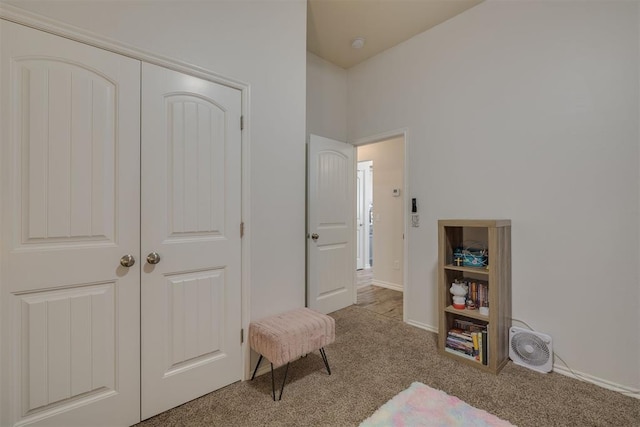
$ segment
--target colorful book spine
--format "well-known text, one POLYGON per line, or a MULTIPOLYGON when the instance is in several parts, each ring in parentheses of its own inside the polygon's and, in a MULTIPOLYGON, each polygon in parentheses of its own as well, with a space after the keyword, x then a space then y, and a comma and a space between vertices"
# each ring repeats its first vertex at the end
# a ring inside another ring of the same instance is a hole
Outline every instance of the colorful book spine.
POLYGON ((460 329, 453 329, 448 332, 448 336, 451 336, 455 337, 469 341, 473 341, 472 334, 464 331, 460 329))
POLYGON ((473 332, 472 335, 473 341, 474 355, 476 359, 476 360, 480 361, 479 348, 478 332, 473 332))

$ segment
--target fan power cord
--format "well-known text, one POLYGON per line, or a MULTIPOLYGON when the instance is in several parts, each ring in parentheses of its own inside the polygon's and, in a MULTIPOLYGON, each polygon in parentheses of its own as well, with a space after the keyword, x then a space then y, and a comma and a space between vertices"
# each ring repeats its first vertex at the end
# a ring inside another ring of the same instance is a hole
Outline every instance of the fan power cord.
MULTIPOLYGON (((553 351, 554 357, 558 358, 567 369, 577 378, 583 381, 587 382, 592 383, 592 380, 580 374, 575 372, 563 358, 555 351, 553 351)), ((620 393, 628 396, 637 398, 639 393, 640 393, 640 389, 634 389, 628 390, 622 389, 618 389, 614 390, 620 393)), ((535 332, 535 329, 523 321, 515 318, 510 318, 510 320, 523 324, 526 327, 531 331, 535 332)))

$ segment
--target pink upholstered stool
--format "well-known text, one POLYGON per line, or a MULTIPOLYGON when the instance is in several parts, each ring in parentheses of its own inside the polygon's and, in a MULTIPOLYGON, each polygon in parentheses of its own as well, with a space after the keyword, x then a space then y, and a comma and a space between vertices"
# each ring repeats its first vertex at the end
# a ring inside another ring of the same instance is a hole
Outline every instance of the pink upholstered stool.
POLYGON ((272 395, 275 402, 275 387, 273 373, 274 365, 278 367, 287 364, 279 398, 281 400, 290 361, 319 349, 319 351, 330 376, 331 373, 324 347, 335 341, 335 319, 307 308, 302 308, 268 317, 256 322, 251 322, 249 328, 249 342, 252 349, 261 355, 253 373, 253 379, 264 356, 271 362, 272 386, 272 395))

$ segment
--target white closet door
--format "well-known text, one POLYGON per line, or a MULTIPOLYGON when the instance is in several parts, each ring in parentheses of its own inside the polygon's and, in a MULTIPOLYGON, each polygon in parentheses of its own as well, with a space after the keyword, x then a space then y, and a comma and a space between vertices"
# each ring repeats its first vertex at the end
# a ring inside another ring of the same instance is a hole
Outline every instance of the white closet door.
POLYGON ((118 55, 0 20, 1 57, 0 234, 1 366, 1 391, 0 426, 31 425, 98 426, 131 425, 139 420, 139 287, 140 261, 128 268, 120 265, 122 255, 139 253, 139 134, 140 62, 118 55))
POLYGON ((144 262, 142 279, 142 419, 146 418, 241 379, 241 279, 240 209, 241 205, 241 133, 240 128, 241 94, 238 90, 148 64, 143 64, 142 129, 142 257, 152 256, 144 262), (154 251, 160 257, 156 264, 153 256, 154 251))

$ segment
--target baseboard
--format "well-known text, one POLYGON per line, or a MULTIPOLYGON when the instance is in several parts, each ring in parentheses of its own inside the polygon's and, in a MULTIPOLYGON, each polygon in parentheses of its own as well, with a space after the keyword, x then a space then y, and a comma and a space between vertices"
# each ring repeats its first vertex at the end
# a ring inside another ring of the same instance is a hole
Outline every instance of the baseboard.
POLYGON ((438 333, 438 329, 430 325, 428 325, 423 323, 408 319, 405 323, 415 327, 429 331, 429 332, 438 333))
MULTIPOLYGON (((271 363, 265 358, 263 358, 263 359, 260 366, 256 372, 255 378, 256 376, 256 378, 264 374, 270 374, 271 368, 271 363)), ((298 357, 289 362, 292 363, 301 358, 302 357, 298 357)), ((283 366, 287 366, 285 364, 274 369, 278 369, 283 366)), ((255 365, 253 365, 253 369, 255 369, 255 365)), ((252 369, 251 374, 253 374, 253 370, 252 369)), ((248 378, 251 379, 251 377, 248 378)))
MULTIPOLYGON (((554 363, 554 372, 585 382, 591 383, 598 386, 621 393, 632 398, 640 399, 640 391, 632 388, 605 380, 582 372, 576 371, 571 372, 566 366, 557 364, 554 363)), ((412 326, 438 334, 438 329, 430 325, 412 320, 407 320, 406 323, 412 326)))
POLYGON ((573 372, 565 366, 554 363, 553 370, 555 372, 584 382, 591 383, 604 388, 621 393, 627 396, 640 399, 640 391, 636 389, 635 390, 629 387, 615 383, 581 372, 573 370, 573 372))
POLYGON ((393 283, 376 280, 374 278, 371 283, 372 285, 385 288, 391 289, 396 291, 403 292, 403 287, 404 286, 393 283))
MULTIPOLYGON (((262 363, 260 367, 257 371, 255 376, 258 377, 264 374, 270 373, 270 363, 266 362, 267 363, 262 363)), ((251 379, 251 377, 248 378, 251 379)))

